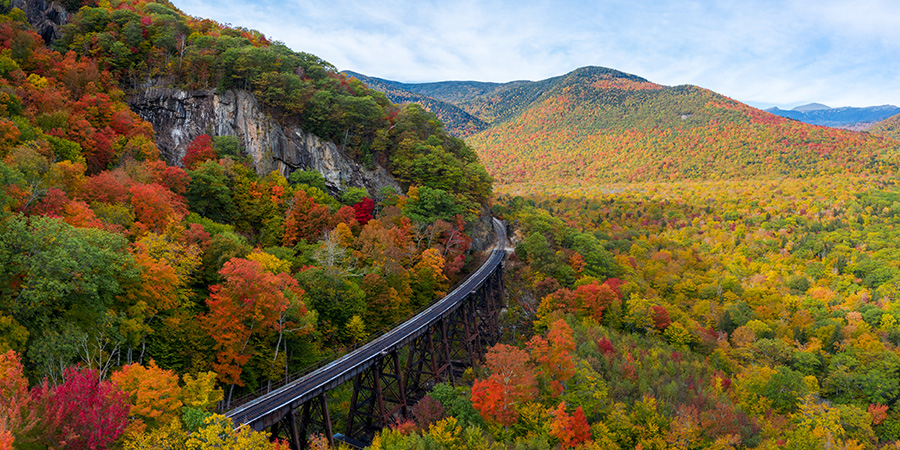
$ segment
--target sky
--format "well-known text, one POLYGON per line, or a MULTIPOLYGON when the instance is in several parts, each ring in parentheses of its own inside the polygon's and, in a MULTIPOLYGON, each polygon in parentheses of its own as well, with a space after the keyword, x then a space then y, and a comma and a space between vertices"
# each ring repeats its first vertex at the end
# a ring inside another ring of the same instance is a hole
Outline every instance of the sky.
POLYGON ((603 66, 631 73, 663 85, 694 84, 758 107, 777 106, 787 108, 816 101, 833 107, 846 106, 900 105, 900 1, 894 0, 649 0, 543 1, 521 0, 388 0, 382 1, 312 0, 172 0, 184 13, 257 30, 295 50, 312 53, 342 69, 403 82, 466 80, 501 82, 546 79, 585 66, 603 66))

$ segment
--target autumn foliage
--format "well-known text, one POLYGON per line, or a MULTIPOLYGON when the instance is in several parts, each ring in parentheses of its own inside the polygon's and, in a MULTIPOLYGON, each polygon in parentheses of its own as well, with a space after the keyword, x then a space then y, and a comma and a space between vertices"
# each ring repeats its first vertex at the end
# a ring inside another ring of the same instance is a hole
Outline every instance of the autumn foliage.
POLYGON ((212 138, 206 134, 202 134, 194 139, 187 147, 181 162, 182 167, 189 169, 194 169, 199 163, 211 160, 215 160, 217 156, 213 148, 212 138))
POLYGON ((0 356, 0 445, 11 449, 14 442, 14 434, 23 434, 29 431, 38 424, 37 418, 33 413, 36 403, 32 398, 28 389, 28 381, 24 375, 24 370, 19 355, 11 350, 0 356))
POLYGON ((328 227, 331 214, 327 207, 320 205, 303 190, 299 190, 291 200, 291 204, 284 222, 285 231, 284 232, 283 243, 286 245, 292 245, 301 239, 314 240, 319 238, 324 230, 328 227))
POLYGON ((530 357, 526 351, 503 344, 497 344, 488 350, 485 365, 492 373, 486 380, 476 380, 472 388, 472 404, 485 419, 506 426, 513 425, 518 419, 517 407, 527 401, 533 399, 536 393, 536 381, 533 368, 528 364, 530 357))
POLYGON ((187 213, 187 209, 182 198, 165 187, 155 183, 153 184, 135 184, 129 190, 131 197, 131 203, 136 219, 142 227, 158 232, 162 230, 170 220, 179 221, 187 213))
POLYGON ((554 417, 551 423, 551 435, 558 439, 562 448, 574 448, 584 443, 590 439, 590 426, 581 407, 577 407, 572 414, 567 413, 565 402, 561 402, 557 407, 549 413, 554 417))
POLYGON ((575 371, 572 353, 575 349, 572 328, 561 318, 550 325, 546 339, 538 335, 532 337, 528 344, 532 359, 538 364, 545 376, 558 383, 563 383, 567 381, 573 376, 575 371))
POLYGON ((358 203, 353 205, 353 207, 355 214, 355 219, 360 225, 364 225, 373 218, 374 206, 374 202, 371 198, 367 197, 358 203))
POLYGON ((230 384, 243 384, 240 377, 243 365, 251 358, 250 338, 256 335, 284 332, 288 325, 285 314, 288 309, 293 309, 300 319, 308 313, 301 299, 304 293, 295 279, 284 273, 274 274, 264 271, 259 262, 235 258, 225 263, 220 273, 224 283, 210 286, 210 296, 207 302, 210 313, 203 318, 203 326, 217 344, 217 360, 213 367, 223 381, 230 384))
POLYGON ((583 68, 564 76, 509 90, 507 95, 531 91, 537 96, 520 95, 498 101, 497 95, 486 95, 462 106, 482 118, 498 117, 493 126, 470 137, 469 142, 478 151, 491 175, 504 184, 527 183, 549 186, 576 183, 616 183, 758 177, 799 176, 847 171, 853 173, 892 173, 892 165, 876 163, 890 161, 897 150, 897 141, 861 133, 805 124, 773 115, 696 86, 667 87, 653 84, 634 76, 599 68, 583 68))
POLYGON ((595 282, 578 286, 573 290, 562 288, 545 298, 543 308, 551 310, 560 309, 572 314, 589 317, 600 323, 603 318, 603 313, 615 303, 620 301, 614 289, 606 282, 599 284, 595 282))
POLYGON ((130 1, 63 1, 70 14, 54 42, 48 46, 17 8, 1 8, 0 21, 0 275, 0 351, 15 350, 0 358, 0 448, 205 448, 220 444, 248 448, 285 448, 262 434, 233 427, 210 409, 283 379, 293 372, 368 339, 442 295, 466 274, 469 243, 466 226, 490 195, 491 182, 469 146, 447 135, 439 122, 416 106, 399 106, 313 55, 291 51, 256 32, 185 15, 166 2, 130 1), (335 141, 348 156, 366 166, 379 166, 404 179, 398 188, 370 192, 360 186, 331 185, 315 169, 259 174, 259 163, 243 157, 241 137, 204 135, 186 137, 187 148, 160 154, 153 128, 129 107, 130 95, 144 89, 142 80, 157 80, 181 88, 249 91, 277 116, 326 141, 335 141), (432 188, 454 212, 443 221, 413 221, 406 191, 412 184, 432 188), (420 151, 426 140, 439 161, 420 151))
POLYGON ((147 367, 134 363, 125 366, 119 371, 112 375, 111 380, 127 394, 131 404, 129 415, 132 419, 131 427, 136 432, 143 431, 145 426, 156 428, 169 423, 180 416, 182 404, 181 397, 181 389, 178 383, 178 375, 172 371, 160 369, 152 359, 147 367))
POLYGON ((125 394, 114 384, 108 381, 100 381, 98 371, 88 369, 68 368, 65 372, 65 381, 60 386, 52 387, 46 382, 34 391, 33 396, 41 412, 41 424, 34 428, 38 430, 38 439, 50 445, 79 449, 106 448, 112 444, 125 429, 129 410, 125 394))

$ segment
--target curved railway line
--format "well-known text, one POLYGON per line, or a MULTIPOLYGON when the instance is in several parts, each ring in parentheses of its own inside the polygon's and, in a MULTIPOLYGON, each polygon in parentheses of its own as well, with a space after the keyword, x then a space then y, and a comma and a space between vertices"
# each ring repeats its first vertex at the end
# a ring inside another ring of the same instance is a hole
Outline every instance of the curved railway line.
MULTIPOLYGON (((309 405, 320 398, 328 433, 332 430, 323 394, 346 382, 355 380, 354 408, 363 378, 374 371, 374 387, 368 390, 377 390, 373 399, 371 408, 377 408, 380 415, 375 422, 385 423, 389 414, 406 413, 406 405, 412 401, 403 392, 417 386, 420 376, 411 377, 409 372, 412 364, 408 362, 406 372, 400 370, 397 353, 406 346, 411 354, 426 348, 417 343, 428 340, 431 371, 420 372, 425 358, 419 358, 419 375, 426 374, 435 379, 452 376, 451 351, 447 336, 454 336, 453 328, 448 331, 448 325, 457 327, 455 334, 461 336, 455 347, 467 347, 471 362, 481 354, 471 355, 476 344, 481 348, 487 342, 485 334, 497 334, 497 329, 486 333, 484 325, 499 313, 498 298, 502 289, 501 271, 506 252, 506 228, 500 220, 493 218, 495 244, 487 260, 453 291, 407 321, 352 352, 282 387, 224 413, 238 425, 247 425, 259 431, 273 427, 285 426, 292 441, 292 448, 299 448, 304 444, 305 436, 298 436, 294 411, 304 407, 300 435, 305 434, 306 423, 309 419, 309 405), (382 374, 384 361, 392 359, 399 391, 398 408, 388 412, 383 405, 389 401, 381 392, 387 388, 387 374, 382 374), (485 314, 490 316, 479 324, 477 320, 485 314), (435 344, 435 336, 442 340, 443 346, 435 344), (295 443, 298 437, 304 440, 295 443)), ((351 429, 353 415, 351 410, 351 429)))

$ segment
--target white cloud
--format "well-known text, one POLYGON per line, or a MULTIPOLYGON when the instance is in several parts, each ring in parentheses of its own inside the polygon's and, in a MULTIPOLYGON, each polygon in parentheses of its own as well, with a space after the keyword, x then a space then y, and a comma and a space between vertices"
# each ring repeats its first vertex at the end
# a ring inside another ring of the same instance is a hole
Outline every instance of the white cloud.
POLYGON ((900 53, 900 5, 892 0, 866 0, 855 2, 831 0, 747 0, 740 2, 700 1, 680 2, 619 0, 552 3, 528 0, 449 1, 443 0, 360 2, 345 0, 310 0, 238 2, 231 0, 189 0, 178 3, 185 12, 259 30, 297 50, 313 53, 344 69, 354 70, 373 76, 412 82, 460 79, 489 81, 532 80, 555 76, 584 65, 599 65, 626 71, 662 84, 696 84, 740 100, 792 104, 817 101, 834 106, 900 103, 900 61, 894 56, 900 53))

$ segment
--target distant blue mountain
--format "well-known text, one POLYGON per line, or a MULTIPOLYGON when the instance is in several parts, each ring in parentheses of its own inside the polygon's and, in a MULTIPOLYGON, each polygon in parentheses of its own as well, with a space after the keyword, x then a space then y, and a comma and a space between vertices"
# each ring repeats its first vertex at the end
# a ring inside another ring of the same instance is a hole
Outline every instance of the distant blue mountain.
POLYGON ((833 108, 817 103, 799 106, 790 110, 785 110, 775 107, 766 109, 767 112, 811 124, 847 129, 862 130, 867 128, 875 123, 900 113, 900 107, 892 105, 886 105, 866 107, 845 107, 833 108))

